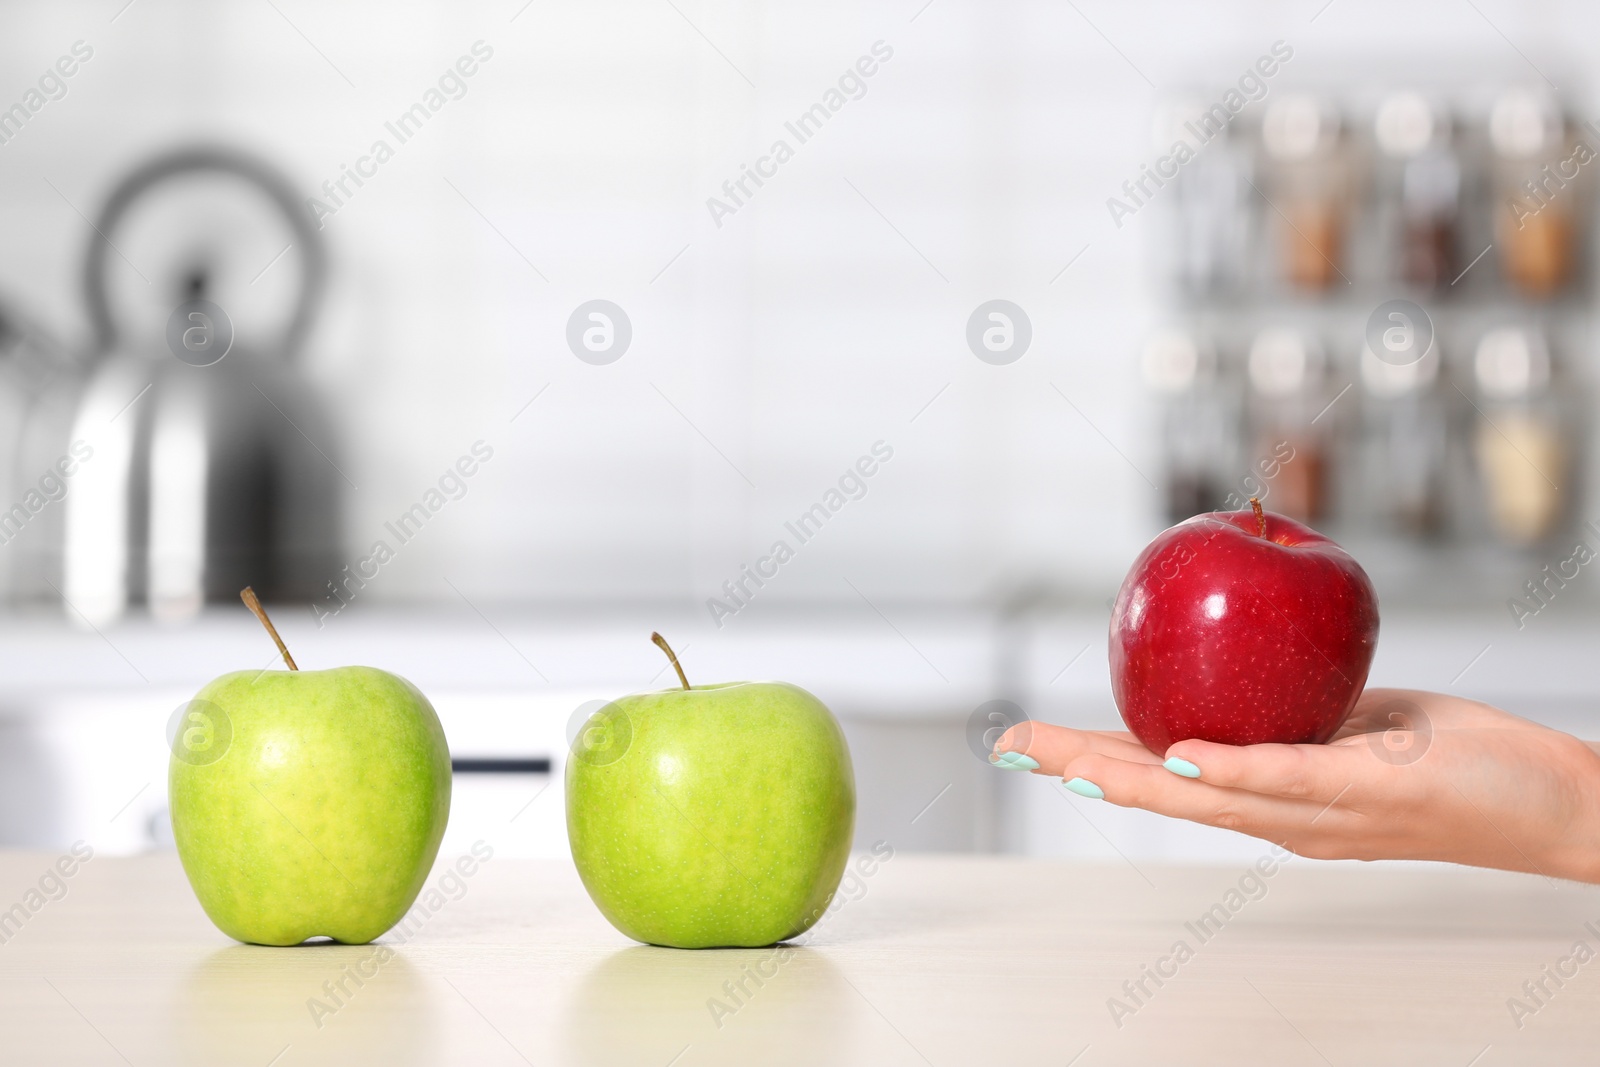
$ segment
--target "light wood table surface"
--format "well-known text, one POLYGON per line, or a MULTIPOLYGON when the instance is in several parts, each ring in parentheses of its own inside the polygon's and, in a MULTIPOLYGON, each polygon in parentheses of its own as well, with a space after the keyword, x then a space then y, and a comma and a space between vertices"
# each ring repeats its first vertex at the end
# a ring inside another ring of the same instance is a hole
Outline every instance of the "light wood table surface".
MULTIPOLYGON (((1203 942, 1190 926, 1237 886, 1246 869, 1155 867, 900 854, 881 866, 782 963, 768 950, 677 951, 633 945, 603 922, 568 863, 491 859, 405 942, 387 935, 393 956, 378 964, 372 946, 249 947, 232 943, 207 922, 171 853, 129 859, 93 858, 0 947, 0 1063, 117 1065, 556 1064, 697 1067, 710 1064, 896 1065, 1213 1063, 1489 1065, 1600 1062, 1600 961, 1567 964, 1562 986, 1543 976, 1580 941, 1600 953, 1600 890, 1528 877, 1441 867, 1330 865, 1293 859, 1203 942), (1139 1006, 1121 988, 1183 940, 1194 953, 1145 999, 1139 1006), (1506 1003, 1540 978, 1552 994, 1518 1020, 1506 1003), (350 992, 335 1009, 324 984, 342 980, 350 992), (1114 1021, 1110 997, 1138 1009, 1114 1021), (743 981, 749 995, 734 1001, 723 984, 743 981), (768 974, 757 986, 744 968, 768 974)), ((56 856, 0 852, 0 909, 24 900, 56 856)))

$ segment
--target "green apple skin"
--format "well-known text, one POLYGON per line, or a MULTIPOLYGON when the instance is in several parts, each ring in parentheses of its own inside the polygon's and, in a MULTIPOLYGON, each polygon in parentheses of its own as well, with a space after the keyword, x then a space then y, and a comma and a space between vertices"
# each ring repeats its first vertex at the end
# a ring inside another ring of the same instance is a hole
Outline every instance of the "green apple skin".
POLYGON ((765 946, 800 935, 821 916, 839 883, 848 857, 854 827, 855 785, 848 747, 837 721, 818 699, 796 686, 774 682, 738 682, 632 695, 613 702, 589 720, 591 728, 605 715, 625 715, 625 727, 613 722, 611 733, 627 735, 621 756, 585 757, 581 742, 568 759, 565 772, 567 822, 573 859, 591 898, 616 929, 642 943, 681 948, 765 946))
POLYGON ((420 691, 403 679, 379 669, 355 666, 319 671, 245 671, 222 676, 204 687, 195 698, 220 708, 231 724, 231 742, 218 760, 199 766, 172 756, 169 773, 171 822, 183 868, 206 914, 226 935, 245 943, 286 946, 322 935, 347 944, 367 943, 391 928, 409 910, 433 864, 449 817, 451 766, 447 741, 434 709, 420 691))

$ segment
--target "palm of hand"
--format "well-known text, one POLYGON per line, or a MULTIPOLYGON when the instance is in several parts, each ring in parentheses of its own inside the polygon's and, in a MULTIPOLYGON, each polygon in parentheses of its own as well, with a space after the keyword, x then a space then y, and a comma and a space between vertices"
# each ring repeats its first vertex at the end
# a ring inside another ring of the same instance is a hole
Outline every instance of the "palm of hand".
POLYGON ((1185 759, 1201 769, 1199 781, 1179 776, 1161 766, 1162 760, 1124 732, 1080 731, 1034 723, 1012 729, 996 748, 1026 752, 1040 763, 1039 772, 1095 782, 1108 801, 1245 832, 1311 857, 1431 859, 1600 881, 1600 757, 1580 740, 1477 702, 1421 691, 1370 689, 1330 744, 1231 746, 1192 740, 1175 743, 1164 756, 1185 759))

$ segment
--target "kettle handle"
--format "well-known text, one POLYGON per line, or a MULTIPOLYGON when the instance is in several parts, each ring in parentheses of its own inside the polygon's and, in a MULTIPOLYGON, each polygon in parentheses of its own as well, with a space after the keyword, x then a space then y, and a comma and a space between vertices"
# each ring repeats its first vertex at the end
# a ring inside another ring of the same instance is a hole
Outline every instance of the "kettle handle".
POLYGON ((301 284, 295 312, 283 336, 283 351, 292 355, 303 341, 322 295, 327 260, 320 234, 288 180, 277 169, 254 157, 222 147, 194 146, 171 151, 146 162, 122 179, 107 199, 93 227, 84 263, 83 286, 93 326, 97 353, 109 351, 116 343, 116 328, 110 312, 105 275, 107 249, 111 244, 111 235, 132 202, 151 187, 175 175, 190 172, 217 171, 236 175, 265 192, 289 223, 302 258, 301 284))

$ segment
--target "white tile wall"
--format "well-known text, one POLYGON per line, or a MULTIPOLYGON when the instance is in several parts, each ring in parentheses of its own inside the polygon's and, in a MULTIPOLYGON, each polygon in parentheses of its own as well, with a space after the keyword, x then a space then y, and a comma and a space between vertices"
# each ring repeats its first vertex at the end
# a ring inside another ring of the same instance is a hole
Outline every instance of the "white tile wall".
MULTIPOLYGON (((76 341, 85 333, 76 287, 89 214, 119 172, 159 147, 203 135, 262 152, 309 190, 354 159, 475 40, 494 56, 325 228, 336 273, 308 364, 337 409, 351 479, 350 542, 362 549, 475 439, 491 442, 497 459, 370 589, 374 601, 450 596, 444 576, 472 596, 550 600, 705 599, 879 438, 894 445, 895 459, 760 600, 854 600, 844 577, 876 600, 967 600, 1042 581, 1104 597, 1154 526, 1149 488, 1132 467, 1152 462, 1130 356, 1155 315, 1140 263, 1149 220, 1114 229, 1103 202, 1145 158, 1154 85, 1228 80, 1278 37, 1297 49, 1291 77, 1400 81, 1440 62, 1463 66, 1485 81, 1536 79, 1530 60, 1567 90, 1600 21, 1594 5, 1572 2, 1440 2, 986 3, 976 0, 740 5, 678 0, 353 4, 13 0, 0 13, 0 106, 20 98, 37 72, 82 39, 95 55, 0 153, 0 290, 76 341), (895 50, 867 88, 719 230, 703 203, 879 39, 895 50), (966 315, 993 296, 1020 302, 1035 323, 1034 350, 1010 368, 982 365, 963 346, 966 315), (621 303, 635 326, 631 351, 609 368, 581 364, 562 344, 566 315, 594 296, 621 303), (512 413, 549 385, 516 424, 512 413)), ((152 222, 123 249, 152 285, 118 264, 117 290, 159 322, 174 239, 152 222)), ((252 287, 243 273, 224 281, 240 322, 259 323, 288 286, 287 263, 252 287)))

